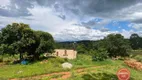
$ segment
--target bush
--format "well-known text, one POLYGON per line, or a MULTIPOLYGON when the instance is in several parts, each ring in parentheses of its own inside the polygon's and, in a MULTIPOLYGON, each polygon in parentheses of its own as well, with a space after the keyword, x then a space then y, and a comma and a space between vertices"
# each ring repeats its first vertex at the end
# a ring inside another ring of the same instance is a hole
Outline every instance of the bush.
POLYGON ((0 62, 3 62, 3 60, 4 59, 0 58, 0 62))
POLYGON ((83 66, 88 65, 86 66, 93 64, 92 60, 92 56, 87 54, 78 54, 76 59, 70 60, 67 61, 71 63, 74 65, 85 65, 83 66))
POLYGON ((111 34, 109 35, 108 36, 104 38, 103 43, 102 43, 104 48, 106 49, 109 54, 109 57, 115 57, 119 56, 126 57, 130 55, 128 54, 130 49, 131 49, 129 43, 129 41, 123 38, 125 37, 120 34, 111 34))
POLYGON ((102 49, 98 50, 94 53, 93 58, 94 61, 103 61, 108 58, 108 54, 106 50, 102 49))
POLYGON ((3 62, 3 58, 0 54, 0 62, 3 62))
POLYGON ((49 58, 48 62, 49 60, 49 63, 51 63, 53 67, 61 67, 59 68, 63 67, 60 65, 65 62, 64 58, 56 57, 54 58, 49 58))
POLYGON ((64 63, 65 61, 65 59, 63 58, 58 57, 54 58, 50 58, 49 61, 52 63, 64 63))
POLYGON ((67 62, 69 61, 68 58, 64 58, 64 61, 67 62))
POLYGON ((138 62, 142 62, 142 56, 137 55, 137 56, 134 57, 134 60, 135 58, 138 62))

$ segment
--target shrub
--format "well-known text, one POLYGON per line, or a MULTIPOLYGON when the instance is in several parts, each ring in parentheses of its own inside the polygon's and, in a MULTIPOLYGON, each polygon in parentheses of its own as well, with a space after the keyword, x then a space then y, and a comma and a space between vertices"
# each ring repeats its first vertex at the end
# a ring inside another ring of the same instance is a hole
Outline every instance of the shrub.
POLYGON ((3 62, 3 58, 0 54, 0 62, 3 62))
POLYGON ((65 61, 65 59, 63 58, 58 57, 54 58, 50 58, 49 61, 52 63, 64 63, 65 61))
POLYGON ((0 62, 3 62, 3 60, 4 59, 0 58, 0 62))
POLYGON ((133 58, 135 59, 139 62, 142 62, 142 57, 138 55, 133 58))
POLYGON ((96 61, 102 61, 108 58, 108 54, 106 50, 104 49, 100 49, 96 51, 93 56, 93 60, 96 61))
POLYGON ((69 61, 68 58, 65 58, 64 61, 67 62, 69 61))
POLYGON ((125 37, 120 34, 111 34, 109 35, 108 36, 104 38, 103 43, 102 42, 104 49, 105 47, 108 53, 109 53, 109 57, 115 57, 120 56, 125 57, 130 55, 128 54, 130 49, 131 49, 129 45, 129 41, 123 38, 125 37))
POLYGON ((88 65, 94 64, 92 62, 92 56, 87 54, 78 54, 76 59, 70 60, 67 61, 71 63, 74 65, 85 65, 83 66, 88 65))

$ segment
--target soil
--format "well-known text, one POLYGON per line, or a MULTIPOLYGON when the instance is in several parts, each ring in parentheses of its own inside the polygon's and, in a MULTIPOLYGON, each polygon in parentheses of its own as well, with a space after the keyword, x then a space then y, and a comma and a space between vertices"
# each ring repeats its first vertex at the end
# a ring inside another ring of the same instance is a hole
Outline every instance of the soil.
MULTIPOLYGON (((51 76, 56 75, 62 75, 62 76, 58 78, 53 78, 49 80, 59 80, 57 79, 65 80, 71 77, 71 72, 69 71, 66 72, 58 72, 47 74, 40 75, 29 77, 24 78, 20 78, 8 79, 11 80, 37 80, 42 78, 51 76)), ((81 69, 76 69, 75 72, 77 72, 79 74, 83 74, 88 73, 84 71, 88 68, 79 68, 81 69)), ((95 67, 97 66, 93 67, 89 67, 92 68, 96 68, 100 66, 95 67)))
POLYGON ((138 70, 142 70, 142 63, 137 61, 133 59, 129 59, 131 60, 127 60, 123 62, 128 65, 130 67, 138 70))

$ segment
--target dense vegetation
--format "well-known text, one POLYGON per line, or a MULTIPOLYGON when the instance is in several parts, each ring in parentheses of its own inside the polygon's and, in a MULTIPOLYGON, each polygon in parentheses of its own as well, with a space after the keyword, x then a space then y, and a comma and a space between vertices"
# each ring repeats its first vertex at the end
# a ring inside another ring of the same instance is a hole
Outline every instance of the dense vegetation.
MULTIPOLYGON (((134 42, 130 39, 137 40, 134 38, 128 39, 124 39, 124 37, 120 34, 111 34, 109 35, 103 39, 102 40, 94 41, 84 41, 68 42, 61 42, 57 43, 56 48, 64 48, 71 49, 75 48, 78 52, 78 53, 89 54, 94 55, 94 57, 97 57, 93 59, 99 58, 96 60, 102 60, 108 57, 108 56, 111 57, 115 57, 120 56, 124 57, 129 55, 128 53, 130 52, 132 45, 130 44, 135 44, 135 42, 134 42)), ((141 48, 142 47, 138 47, 137 49, 141 48)), ((131 37, 134 35, 133 33, 131 37)), ((139 38, 141 39, 140 36, 139 38)), ((138 44, 141 45, 142 45, 142 44, 138 44)))
POLYGON ((123 61, 124 57, 130 56, 128 58, 132 58, 142 63, 142 59, 141 50, 137 50, 142 48, 142 37, 141 37, 137 34, 132 34, 130 38, 131 39, 124 39, 124 37, 120 34, 111 34, 105 37, 104 39, 96 41, 87 41, 63 42, 57 42, 55 43, 53 38, 52 35, 47 32, 39 31, 32 30, 29 26, 29 25, 21 23, 14 23, 8 25, 0 30, 0 79, 3 80, 13 78, 21 78, 29 77, 25 80, 32 80, 32 76, 36 76, 38 75, 41 77, 37 77, 37 80, 46 80, 54 78, 59 78, 63 75, 62 74, 47 76, 49 77, 42 77, 39 75, 51 73, 55 72, 68 71, 72 73, 70 78, 68 79, 71 80, 100 80, 117 79, 116 73, 118 69, 123 68, 127 68, 131 71, 131 75, 130 79, 135 80, 140 80, 141 78, 141 71, 136 70, 125 65, 123 61), (39 59, 42 54, 45 53, 50 53, 54 52, 55 47, 56 48, 73 49, 77 50, 78 54, 76 59, 70 60, 57 57, 45 57, 41 59, 39 59), (22 60, 26 59, 30 60, 34 60, 34 62, 32 62, 26 65, 16 64, 13 65, 13 62, 18 59, 22 60), (73 68, 69 70, 67 69, 63 69, 61 64, 65 62, 68 62, 72 64, 73 68), (75 71, 79 68, 81 68, 85 69, 84 71, 80 73, 75 71), (116 60, 113 59, 116 58, 120 57, 116 60))
POLYGON ((56 42, 56 45, 52 36, 52 35, 46 32, 40 31, 35 31, 30 28, 29 25, 21 23, 20 24, 16 23, 15 23, 7 25, 5 28, 3 28, 1 29, 0 34, 0 54, 2 55, 7 54, 12 55, 19 54, 20 56, 20 60, 24 60, 23 55, 26 55, 26 58, 29 58, 34 60, 39 59, 39 56, 44 53, 47 52, 47 53, 51 53, 53 52, 55 47, 58 48, 72 49, 76 49, 78 53, 84 54, 88 54, 92 55, 94 60, 101 61, 108 58, 109 57, 114 57, 123 56, 121 57, 129 56, 128 52, 132 49, 136 50, 137 49, 141 49, 142 47, 142 38, 137 34, 132 34, 130 37, 130 39, 124 39, 124 37, 120 34, 110 34, 103 39, 102 40, 94 41, 85 41, 67 42, 56 42))
MULTIPOLYGON (((77 41, 63 42, 56 42, 56 48, 60 48, 73 49, 73 48, 78 49, 76 50, 80 53, 85 53, 85 51, 88 51, 92 49, 95 50, 93 49, 97 49, 104 44, 103 43, 104 40, 103 39, 101 40, 93 41, 89 40, 77 41)), ((125 41, 127 45, 130 45, 128 46, 135 50, 140 49, 142 49, 142 37, 141 37, 137 34, 135 33, 131 35, 130 38, 131 39, 127 39, 123 40, 125 41)), ((114 35, 115 34, 111 34, 111 35, 108 35, 108 37, 111 36, 110 37, 114 35)), ((123 35, 122 37, 119 33, 120 38, 123 37, 123 35)), ((118 40, 123 41, 121 39, 118 40)))
POLYGON ((124 37, 120 34, 111 34, 104 38, 104 39, 96 41, 88 41, 90 40, 83 41, 67 42, 57 42, 56 44, 56 48, 74 49, 76 49, 78 53, 85 54, 90 54, 94 56, 94 60, 98 61, 103 60, 109 57, 114 57, 123 56, 121 57, 129 56, 129 54, 131 51, 132 50, 137 50, 142 48, 142 37, 140 37, 137 33, 136 35, 135 33, 130 36, 130 39, 124 39, 124 37))
POLYGON ((31 59, 39 59, 40 54, 42 54, 46 52, 49 52, 50 53, 54 51, 54 41, 53 37, 49 33, 41 31, 35 31, 30 28, 29 25, 21 23, 20 24, 16 23, 11 24, 10 26, 10 24, 6 26, 7 27, 1 29, 0 34, 0 54, 2 55, 7 54, 11 55, 20 54, 20 60, 23 60, 23 55, 26 55, 27 57, 32 56, 31 59))

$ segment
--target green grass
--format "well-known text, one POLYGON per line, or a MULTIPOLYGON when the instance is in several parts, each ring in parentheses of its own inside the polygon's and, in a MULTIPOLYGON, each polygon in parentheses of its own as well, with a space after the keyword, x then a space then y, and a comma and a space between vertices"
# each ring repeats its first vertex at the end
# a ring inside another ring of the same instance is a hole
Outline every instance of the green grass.
MULTIPOLYGON (((92 57, 88 55, 79 55, 77 59, 72 61, 71 61, 74 65, 78 64, 86 66, 85 65, 87 66, 85 67, 90 66, 102 66, 104 67, 91 68, 91 67, 87 69, 86 74, 78 75, 78 73, 73 73, 73 76, 67 80, 112 80, 110 79, 114 80, 117 80, 117 78, 116 74, 118 70, 122 68, 126 68, 129 69, 130 73, 131 71, 131 76, 130 80, 142 80, 142 75, 141 77, 142 71, 139 71, 135 69, 133 69, 129 67, 125 64, 124 64, 123 60, 114 60, 108 59, 104 61, 92 61, 90 58, 92 57), (83 59, 80 59, 81 58, 83 59)), ((137 54, 137 56, 141 56, 142 55, 138 55, 141 53, 137 54)))
POLYGON ((142 62, 142 50, 133 50, 131 53, 131 58, 133 58, 140 62, 142 62))
POLYGON ((10 78, 14 78, 23 77, 37 75, 45 73, 49 73, 54 72, 62 71, 62 70, 61 66, 58 66, 58 64, 54 64, 49 62, 44 64, 41 64, 38 62, 33 64, 27 65, 18 65, 20 64, 16 65, 7 65, 0 67, 0 78, 7 78, 5 79, 10 78))
POLYGON ((88 68, 86 72, 88 73, 84 74, 81 74, 81 75, 77 73, 72 74, 75 75, 71 77, 67 80, 118 80, 116 74, 118 70, 122 68, 126 68, 130 71, 131 75, 130 80, 142 80, 142 75, 141 77, 142 71, 138 71, 134 69, 130 68, 123 63, 122 61, 116 60, 115 62, 110 65, 105 65, 102 67, 92 68, 88 68))
POLYGON ((26 65, 17 64, 9 65, 1 65, 0 68, 0 80, 3 79, 14 78, 18 78, 31 76, 38 75, 42 74, 55 72, 64 71, 64 68, 63 70, 61 65, 64 60, 65 59, 53 58, 51 59, 50 59, 46 62, 41 63, 40 61, 30 64, 26 65))
POLYGON ((40 80, 49 80, 55 78, 59 78, 63 75, 61 74, 56 75, 58 74, 54 75, 48 77, 40 78, 40 80))
MULTIPOLYGON (((134 69, 130 68, 126 65, 124 63, 122 60, 114 60, 108 59, 104 61, 92 61, 92 57, 89 55, 82 54, 78 54, 78 55, 77 59, 71 60, 66 60, 69 62, 73 64, 73 69, 69 70, 72 74, 72 77, 68 79, 71 80, 92 80, 96 79, 97 80, 104 79, 104 80, 109 78, 110 80, 110 77, 114 77, 114 79, 117 79, 116 74, 117 71, 121 68, 128 68, 130 70, 131 74, 131 79, 134 80, 141 80, 142 78, 141 76, 142 72, 142 71, 138 71, 134 69), (76 71, 74 70, 78 68, 87 68, 86 74, 78 75, 78 73, 74 72, 76 71), (93 68, 91 67, 94 66, 99 66, 101 67, 93 68), (100 75, 102 76, 99 76, 100 75)), ((16 64, 14 65, 1 65, 0 68, 0 80, 2 80, 6 79, 6 80, 10 78, 17 78, 28 77, 42 74, 55 72, 68 71, 64 69, 63 70, 61 65, 64 61, 65 63, 65 60, 60 58, 50 58, 46 63, 42 63, 42 65, 40 61, 31 64, 25 65, 16 64)), ((62 76, 60 75, 54 75, 52 76, 43 78, 40 80, 48 80, 52 78, 56 78, 62 76)))

